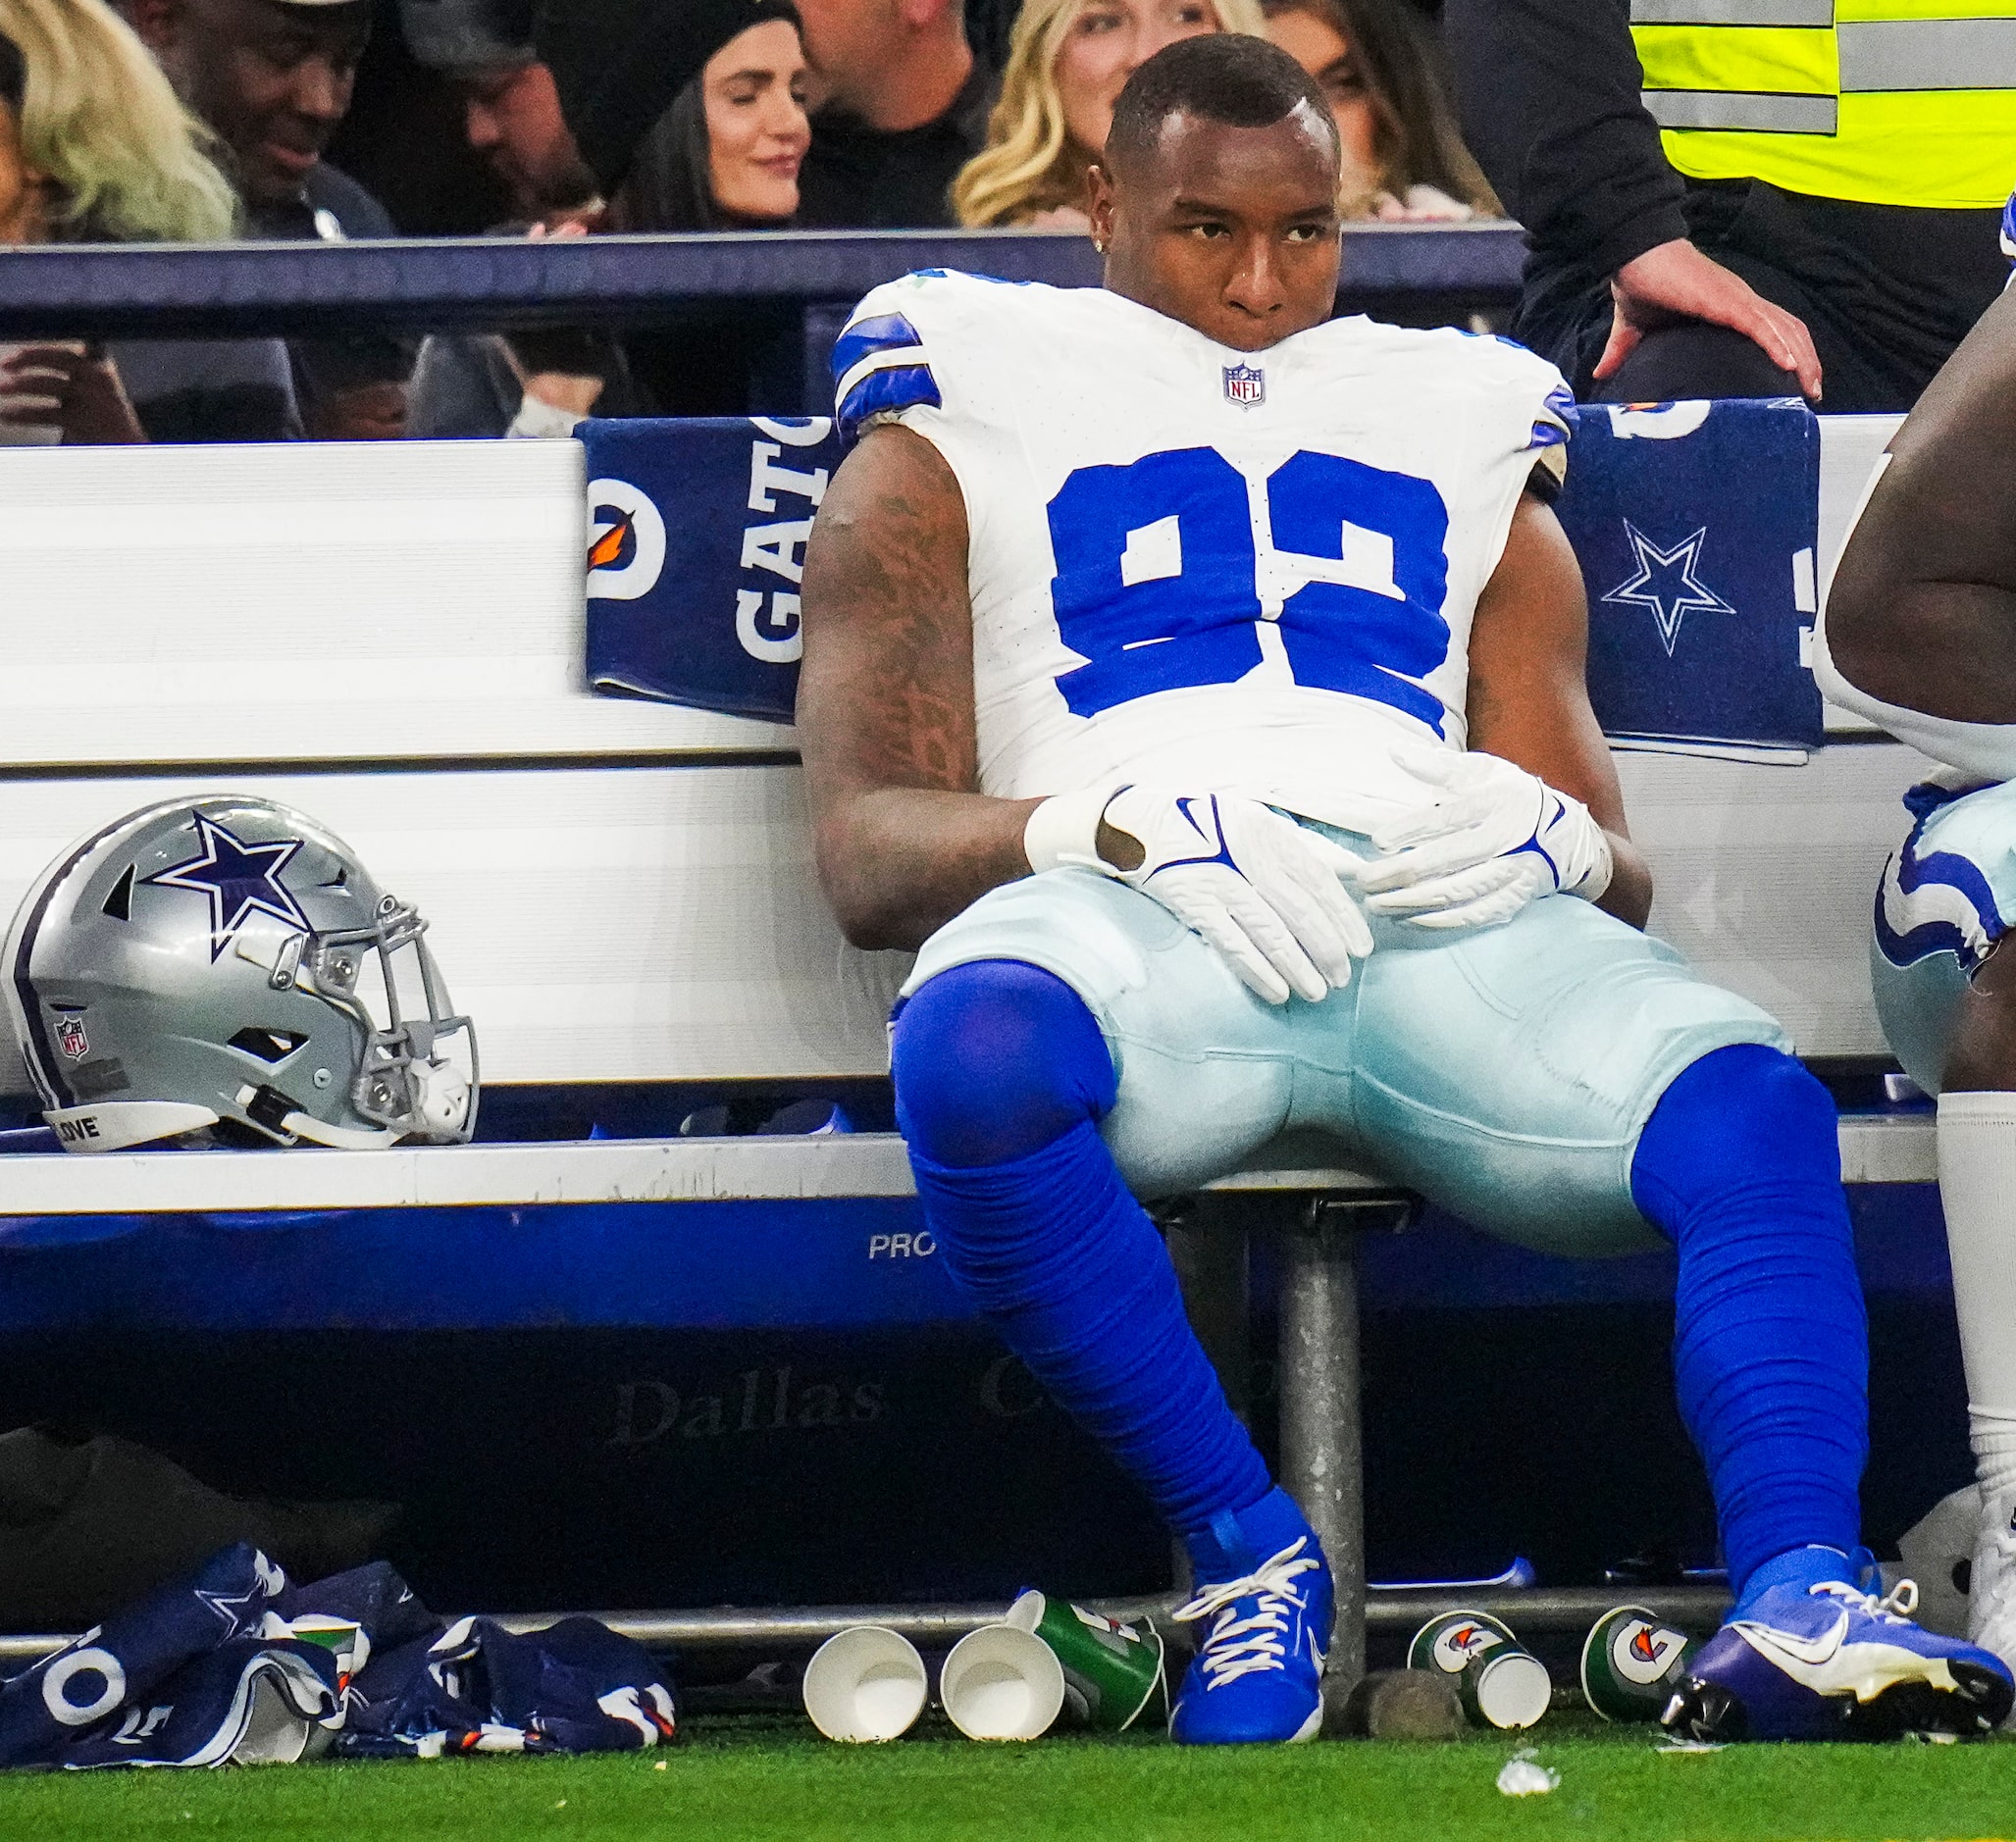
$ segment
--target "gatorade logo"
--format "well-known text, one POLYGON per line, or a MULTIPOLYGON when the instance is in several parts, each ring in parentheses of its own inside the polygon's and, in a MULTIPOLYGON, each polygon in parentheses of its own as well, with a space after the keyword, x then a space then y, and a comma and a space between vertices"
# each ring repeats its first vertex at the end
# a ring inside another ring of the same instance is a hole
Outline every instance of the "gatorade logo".
POLYGON ((1502 1643, 1501 1635, 1487 1625, 1466 1620, 1452 1625, 1437 1634, 1433 1642, 1431 1654, 1435 1666, 1448 1673, 1460 1673, 1472 1659, 1481 1653, 1502 1643))
POLYGON ((634 601, 656 588, 666 560, 667 535, 662 515, 650 496, 629 481, 605 477, 590 484, 588 498, 591 514, 588 547, 587 596, 634 601), (598 516, 604 512, 614 513, 613 519, 598 516))
POLYGON ((1138 1633, 1130 1627, 1111 1618, 1072 1605, 1070 1609, 1080 1623, 1084 1625, 1096 1642, 1114 1654, 1124 1656, 1129 1646, 1142 1641, 1138 1633))
POLYGON ((1685 1641, 1681 1633, 1635 1618, 1623 1621, 1612 1634, 1610 1642, 1611 1663, 1619 1677, 1627 1681, 1643 1685, 1659 1681, 1681 1651, 1685 1641))
POLYGON ((1609 406, 1612 436, 1620 439, 1638 438, 1670 439, 1682 438, 1700 429, 1708 418, 1712 405, 1705 399, 1663 404, 1637 404, 1609 406))

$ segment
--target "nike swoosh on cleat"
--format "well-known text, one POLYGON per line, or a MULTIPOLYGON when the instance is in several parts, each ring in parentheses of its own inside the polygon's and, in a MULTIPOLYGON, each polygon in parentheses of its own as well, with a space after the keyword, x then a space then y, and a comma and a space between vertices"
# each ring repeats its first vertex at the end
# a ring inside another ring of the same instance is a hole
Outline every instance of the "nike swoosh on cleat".
POLYGON ((1783 1664, 1786 1661, 1801 1667, 1820 1668, 1834 1661, 1840 1649, 1849 1625, 1848 1615, 1844 1611, 1830 1631, 1819 1639, 1802 1639, 1761 1623, 1748 1620, 1737 1621, 1734 1627, 1752 1647, 1769 1660, 1783 1664))

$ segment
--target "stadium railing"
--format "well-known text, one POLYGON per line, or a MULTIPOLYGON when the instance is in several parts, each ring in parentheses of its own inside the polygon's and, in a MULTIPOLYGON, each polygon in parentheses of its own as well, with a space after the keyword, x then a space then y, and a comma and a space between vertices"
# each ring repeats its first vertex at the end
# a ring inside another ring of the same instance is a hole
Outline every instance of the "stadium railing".
MULTIPOLYGON (((825 357, 848 309, 873 286, 920 268, 961 268, 1009 280, 1075 285, 1097 282, 1100 261, 1081 233, 992 230, 791 232, 531 240, 484 238, 329 244, 248 243, 205 247, 60 246, 11 252, 0 268, 0 337, 142 337, 304 334, 377 330, 415 334, 533 327, 647 325, 671 307, 708 301, 793 303, 802 310, 763 372, 771 413, 821 412, 830 398, 825 357)), ((1521 233, 1514 226, 1354 226, 1347 230, 1339 307, 1425 324, 1466 324, 1476 313, 1503 313, 1516 298, 1522 259, 1521 233)))

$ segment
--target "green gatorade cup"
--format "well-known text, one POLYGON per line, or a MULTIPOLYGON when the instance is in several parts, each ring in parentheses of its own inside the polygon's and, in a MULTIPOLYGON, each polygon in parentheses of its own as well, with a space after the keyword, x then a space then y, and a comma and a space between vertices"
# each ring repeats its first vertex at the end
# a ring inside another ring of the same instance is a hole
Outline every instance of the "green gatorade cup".
POLYGON ((284 1634, 298 1641, 309 1643, 331 1652, 336 1660, 339 1687, 343 1686, 363 1668, 372 1652, 368 1635, 357 1622, 322 1614, 308 1613, 286 1622, 284 1634))
POLYGON ((1148 1624, 1125 1624, 1031 1589, 1022 1593, 1008 1610, 1005 1622, 1039 1636, 1057 1658, 1064 1676, 1065 1709, 1075 1722, 1099 1731, 1122 1732, 1144 1716, 1160 1718, 1167 1712, 1163 1638, 1148 1624))
POLYGON ((1409 1650, 1409 1666, 1435 1671, 1451 1680, 1470 1719, 1500 1729, 1514 1730, 1531 1726, 1544 1714, 1551 1701, 1552 1682, 1543 1663, 1522 1649, 1509 1627, 1491 1616, 1471 1611, 1456 1611, 1429 1620, 1417 1634, 1409 1650))
POLYGON ((1407 1660, 1409 1667, 1431 1670, 1452 1677, 1459 1675, 1474 1656, 1500 1646, 1518 1647, 1511 1628, 1489 1614, 1464 1609, 1436 1615, 1422 1627, 1411 1642, 1407 1660))
POLYGON ((1581 1652, 1580 1678, 1584 1696, 1593 1711, 1608 1720, 1623 1722, 1657 1722, 1687 1673, 1687 1665, 1698 1644, 1643 1607, 1622 1606, 1607 1612, 1592 1626, 1581 1652))

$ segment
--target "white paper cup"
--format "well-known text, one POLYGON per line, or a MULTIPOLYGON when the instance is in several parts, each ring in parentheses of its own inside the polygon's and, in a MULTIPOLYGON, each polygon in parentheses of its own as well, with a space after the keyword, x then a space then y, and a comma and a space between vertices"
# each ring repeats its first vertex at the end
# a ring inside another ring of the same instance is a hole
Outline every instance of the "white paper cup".
POLYGON ((284 1765, 298 1763, 308 1750, 314 1723, 297 1712, 288 1696, 263 1673, 253 1676, 245 1731, 229 1757, 232 1764, 241 1765, 284 1765))
POLYGON ((1062 1666, 1048 1645, 1031 1631, 1004 1623, 980 1627, 963 1638, 948 1656, 940 1675, 940 1699, 948 1716, 967 1738, 992 1741, 1027 1741, 1042 1736, 1056 1720, 1065 1699, 1062 1666))
POLYGON ((907 1639, 884 1626, 857 1626, 839 1632, 819 1648, 806 1667, 801 1691, 807 1714, 823 1736, 838 1742, 860 1743, 893 1740, 908 1730, 921 1714, 928 1695, 928 1675, 921 1656, 907 1639))
POLYGON ((1477 1714, 1492 1726, 1506 1730, 1520 1730, 1537 1723, 1551 1704, 1552 1683, 1548 1672, 1541 1661, 1524 1652, 1505 1650, 1485 1656, 1474 1667, 1473 1692, 1477 1714))

